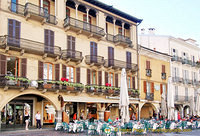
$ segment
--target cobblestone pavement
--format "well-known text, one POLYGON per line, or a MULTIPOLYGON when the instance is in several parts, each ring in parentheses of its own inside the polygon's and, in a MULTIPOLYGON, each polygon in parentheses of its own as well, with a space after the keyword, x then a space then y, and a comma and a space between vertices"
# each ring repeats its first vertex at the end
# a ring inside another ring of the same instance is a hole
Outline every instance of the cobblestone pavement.
MULTIPOLYGON (((72 134, 74 133, 68 133, 57 131, 52 130, 54 129, 44 129, 40 130, 36 129, 32 129, 32 130, 25 131, 25 130, 7 131, 0 132, 0 136, 69 136, 67 135, 72 136, 85 136, 87 135, 86 131, 85 133, 72 134)), ((181 136, 179 135, 186 136, 199 136, 200 134, 200 130, 194 130, 191 132, 184 132, 176 134, 177 133, 168 133, 156 134, 154 133, 150 134, 145 135, 147 136, 181 136)), ((131 135, 126 135, 129 136, 131 135)))

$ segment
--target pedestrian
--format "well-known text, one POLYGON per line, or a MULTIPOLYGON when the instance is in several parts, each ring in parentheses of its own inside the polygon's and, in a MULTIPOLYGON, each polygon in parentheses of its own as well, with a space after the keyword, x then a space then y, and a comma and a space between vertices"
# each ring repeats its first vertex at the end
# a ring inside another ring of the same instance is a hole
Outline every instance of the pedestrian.
POLYGON ((37 129, 41 129, 41 117, 39 111, 37 111, 37 114, 35 116, 36 121, 36 125, 37 129))
POLYGON ((73 118, 73 120, 76 120, 77 118, 77 113, 74 113, 73 118))
POLYGON ((133 113, 132 116, 132 120, 136 120, 135 113, 133 113))
POLYGON ((82 111, 80 117, 81 120, 85 119, 84 118, 84 111, 82 111))
POLYGON ((28 130, 29 120, 29 116, 30 118, 28 111, 26 109, 24 118, 26 125, 25 126, 25 130, 28 130))

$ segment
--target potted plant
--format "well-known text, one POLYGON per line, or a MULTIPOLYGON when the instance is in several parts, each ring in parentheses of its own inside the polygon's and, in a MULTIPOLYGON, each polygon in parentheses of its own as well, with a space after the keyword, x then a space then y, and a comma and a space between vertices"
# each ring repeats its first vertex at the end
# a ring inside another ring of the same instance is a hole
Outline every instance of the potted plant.
POLYGON ((106 90, 107 90, 109 94, 114 94, 114 91, 112 87, 111 88, 111 84, 107 83, 106 84, 106 90))

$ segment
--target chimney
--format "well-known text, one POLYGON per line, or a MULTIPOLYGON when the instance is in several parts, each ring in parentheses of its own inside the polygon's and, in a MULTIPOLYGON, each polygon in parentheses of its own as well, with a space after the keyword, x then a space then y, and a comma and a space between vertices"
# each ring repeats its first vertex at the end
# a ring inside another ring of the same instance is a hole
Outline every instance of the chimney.
POLYGON ((145 29, 143 27, 141 30, 141 34, 145 34, 145 29))
POLYGON ((149 28, 148 31, 149 29, 149 34, 155 34, 155 28, 149 28))

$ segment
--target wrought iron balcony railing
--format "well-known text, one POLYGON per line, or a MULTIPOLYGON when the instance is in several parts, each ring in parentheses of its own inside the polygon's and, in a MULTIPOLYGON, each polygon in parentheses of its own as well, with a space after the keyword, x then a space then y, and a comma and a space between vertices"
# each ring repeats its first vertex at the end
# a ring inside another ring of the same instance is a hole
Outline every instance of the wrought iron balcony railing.
POLYGON ((161 78, 164 80, 166 80, 166 73, 161 73, 161 78))
POLYGON ((192 80, 192 85, 197 86, 199 86, 200 84, 200 82, 196 80, 192 80))
POLYGON ((9 8, 10 11, 18 14, 24 15, 25 6, 23 5, 18 4, 13 2, 11 2, 8 8, 9 8))
POLYGON ((144 99, 151 101, 155 100, 154 99, 154 93, 146 93, 146 98, 144 99))
POLYGON ((86 64, 91 65, 91 64, 96 66, 100 66, 104 65, 105 62, 104 57, 100 56, 91 55, 87 55, 86 54, 85 59, 86 64))
POLYGON ((135 98, 139 98, 139 90, 136 90, 132 88, 128 88, 128 95, 131 97, 135 98))
POLYGON ((178 102, 182 103, 189 102, 192 98, 192 96, 187 96, 175 95, 174 97, 175 103, 180 103, 178 102))
POLYGON ((25 6, 24 14, 27 18, 28 15, 33 15, 34 17, 32 18, 36 19, 40 19, 36 16, 41 17, 40 20, 43 21, 45 21, 52 24, 56 25, 57 23, 56 18, 55 16, 48 13, 48 10, 42 7, 40 7, 31 3, 26 3, 25 6))
POLYGON ((16 88, 22 88, 27 89, 29 86, 28 78, 21 77, 15 76, 1 75, 0 78, 0 87, 16 88))
POLYGON ((183 81, 183 79, 179 77, 172 77, 172 81, 176 83, 182 83, 183 81))
POLYGON ((114 59, 106 59, 105 62, 104 66, 107 67, 111 67, 115 69, 116 69, 120 68, 118 69, 127 68, 125 69, 129 70, 137 71, 137 65, 132 63, 128 63, 125 61, 118 60, 114 59))
POLYGON ((187 79, 183 79, 183 83, 186 84, 192 84, 192 80, 187 79))
POLYGON ((96 35, 98 35, 102 37, 105 35, 104 29, 99 27, 83 21, 79 20, 69 17, 68 17, 64 19, 64 27, 70 26, 86 31, 92 33, 96 35))
POLYGON ((150 69, 146 69, 146 76, 151 77, 152 75, 152 70, 150 69))
POLYGON ((62 50, 62 59, 66 60, 69 59, 76 62, 81 61, 82 61, 83 58, 82 53, 83 52, 72 50, 67 50, 69 49, 65 50, 62 50))
POLYGON ((131 47, 132 46, 132 42, 129 37, 124 36, 120 34, 113 36, 115 35, 107 34, 106 37, 107 40, 113 42, 117 44, 121 44, 120 43, 124 46, 131 47))
POLYGON ((182 64, 185 64, 192 65, 192 61, 187 59, 182 59, 182 64))
POLYGON ((170 59, 173 61, 182 62, 182 58, 177 56, 174 56, 170 59))
POLYGON ((81 83, 68 82, 64 81, 66 82, 51 80, 44 79, 36 81, 38 82, 38 86, 37 89, 42 90, 47 89, 45 90, 52 91, 58 91, 56 90, 64 91, 68 91, 75 92, 82 91, 84 89, 84 85, 81 83))
POLYGON ((54 46, 46 45, 43 43, 38 42, 26 39, 21 38, 17 38, 8 36, 0 36, 0 47, 3 48, 9 47, 10 49, 17 50, 24 50, 24 52, 26 52, 36 54, 46 54, 53 57, 54 56, 60 56, 61 54, 61 48, 57 46, 54 46))

